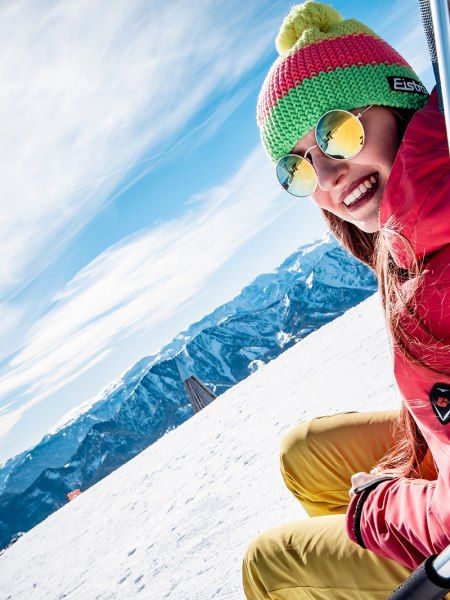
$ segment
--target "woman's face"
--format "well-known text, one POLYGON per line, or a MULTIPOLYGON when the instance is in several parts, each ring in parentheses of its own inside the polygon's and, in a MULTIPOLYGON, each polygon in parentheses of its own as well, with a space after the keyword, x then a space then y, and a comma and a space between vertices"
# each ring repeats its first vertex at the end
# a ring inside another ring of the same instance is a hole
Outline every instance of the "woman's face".
MULTIPOLYGON (((365 133, 365 140, 363 148, 357 156, 348 160, 338 160, 327 157, 317 146, 308 155, 316 170, 318 179, 317 189, 311 197, 318 206, 355 225, 364 232, 372 233, 379 230, 379 208, 382 196, 399 147, 399 138, 397 118, 390 109, 379 106, 372 106, 361 118, 365 133), (359 198, 355 199, 359 192, 363 192, 359 198)), ((316 145, 314 130, 310 130, 297 144, 291 152, 303 155, 310 148, 316 145)), ((356 114, 363 109, 356 109, 351 111, 356 114)))

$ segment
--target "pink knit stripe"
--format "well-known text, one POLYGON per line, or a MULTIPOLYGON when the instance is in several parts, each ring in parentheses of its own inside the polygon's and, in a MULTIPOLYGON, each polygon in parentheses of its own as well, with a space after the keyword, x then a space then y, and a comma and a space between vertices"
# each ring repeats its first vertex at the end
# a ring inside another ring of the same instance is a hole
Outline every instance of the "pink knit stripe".
POLYGON ((322 40, 300 49, 277 64, 270 79, 271 84, 263 88, 258 107, 258 121, 261 125, 271 110, 281 98, 287 95, 291 89, 300 85, 304 79, 311 79, 323 71, 332 71, 338 68, 345 68, 353 65, 364 66, 370 64, 391 64, 409 66, 405 59, 383 40, 363 33, 322 40))

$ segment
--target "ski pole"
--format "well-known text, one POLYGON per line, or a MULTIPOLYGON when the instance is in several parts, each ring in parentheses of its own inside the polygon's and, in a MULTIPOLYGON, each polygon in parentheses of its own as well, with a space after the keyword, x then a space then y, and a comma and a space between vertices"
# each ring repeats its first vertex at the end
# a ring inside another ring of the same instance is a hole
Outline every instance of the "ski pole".
POLYGON ((427 559, 389 596, 388 600, 440 600, 446 593, 450 591, 450 546, 439 554, 431 556, 427 559))

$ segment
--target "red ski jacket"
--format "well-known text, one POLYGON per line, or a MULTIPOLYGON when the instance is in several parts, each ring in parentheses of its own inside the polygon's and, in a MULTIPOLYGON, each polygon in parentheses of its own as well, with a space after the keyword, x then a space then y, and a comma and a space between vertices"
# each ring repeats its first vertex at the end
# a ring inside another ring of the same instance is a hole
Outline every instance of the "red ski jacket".
MULTIPOLYGON (((380 207, 380 227, 392 227, 410 243, 402 243, 399 236, 383 232, 394 260, 401 268, 412 265, 411 250, 418 260, 425 259, 424 272, 417 293, 420 323, 414 322, 406 309, 401 319, 408 332, 408 339, 423 342, 427 361, 435 368, 450 372, 450 225, 450 163, 444 118, 439 111, 436 90, 425 107, 415 114, 406 131, 383 195, 380 207), (446 341, 447 347, 440 348, 431 343, 430 332, 440 339, 446 341)), ((380 555, 414 568, 430 555, 440 552, 450 544, 450 378, 432 370, 413 365, 404 358, 394 344, 394 368, 396 380, 406 405, 424 435, 434 459, 438 474, 437 481, 404 478, 377 480, 362 488, 352 498, 347 513, 347 533, 352 540, 380 555)), ((411 345, 412 354, 418 355, 417 345, 411 345)), ((402 285, 409 286, 415 282, 409 280, 402 285)))

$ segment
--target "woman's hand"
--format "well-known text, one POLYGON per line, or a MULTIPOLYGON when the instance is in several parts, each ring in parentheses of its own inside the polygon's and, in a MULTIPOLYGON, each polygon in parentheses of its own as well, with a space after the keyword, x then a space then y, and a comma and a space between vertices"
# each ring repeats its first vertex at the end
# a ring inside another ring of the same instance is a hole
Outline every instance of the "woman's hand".
POLYGON ((363 472, 355 473, 351 478, 352 486, 349 492, 350 497, 353 497, 355 493, 355 489, 361 486, 363 486, 373 481, 378 480, 384 476, 377 474, 371 474, 363 472))

